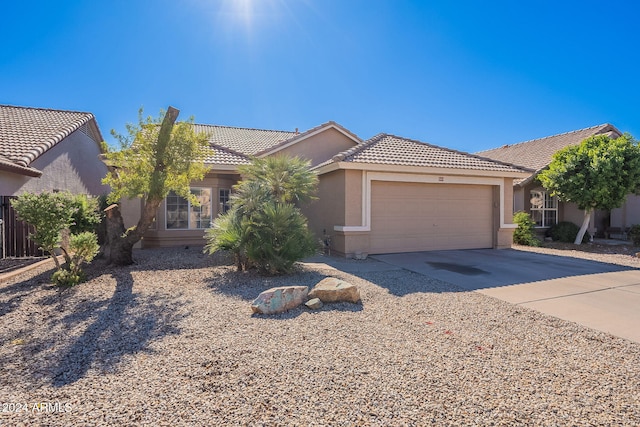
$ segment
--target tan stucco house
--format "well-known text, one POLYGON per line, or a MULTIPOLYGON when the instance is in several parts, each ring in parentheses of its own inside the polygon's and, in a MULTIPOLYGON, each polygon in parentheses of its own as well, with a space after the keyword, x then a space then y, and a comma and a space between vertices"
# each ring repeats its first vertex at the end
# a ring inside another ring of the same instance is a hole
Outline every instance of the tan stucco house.
MULTIPOLYGON (((604 124, 533 140, 503 146, 493 149, 476 153, 477 155, 512 164, 520 165, 535 171, 524 179, 514 181, 513 197, 513 211, 524 211, 530 213, 541 232, 560 221, 568 221, 579 225, 583 222, 584 213, 573 203, 566 203, 558 201, 556 197, 550 195, 537 179, 537 175, 550 164, 554 153, 563 148, 579 144, 586 138, 597 135, 606 135, 614 139, 619 137, 623 134, 614 126, 610 124, 604 124)), ((624 235, 624 230, 633 224, 640 224, 640 197, 630 194, 622 207, 611 211, 598 211, 592 216, 589 231, 592 235, 603 236, 613 234, 619 234, 624 235)))
POLYGON ((10 198, 24 192, 67 191, 77 194, 100 195, 109 193, 109 188, 101 184, 101 179, 107 174, 107 168, 99 158, 102 137, 93 113, 0 105, 0 216, 3 220, 2 247, 4 256, 25 256, 33 245, 26 240, 26 231, 16 220, 9 203, 10 198))
MULTIPOLYGON (((305 209, 310 227, 319 238, 330 236, 332 252, 344 255, 402 252, 421 250, 510 247, 512 240, 512 200, 513 180, 525 179, 532 172, 524 168, 383 133, 365 142, 336 122, 328 122, 302 133, 204 125, 196 125, 197 132, 208 132, 214 155, 207 161, 211 168, 204 181, 192 183, 192 190, 202 203, 199 207, 191 206, 186 199, 171 194, 159 209, 155 226, 146 233, 142 242, 143 247, 203 244, 204 233, 216 216, 228 208, 229 196, 234 184, 240 179, 237 166, 250 162, 250 158, 282 154, 307 158, 319 177, 319 198, 305 209)), ((126 226, 132 226, 140 215, 141 200, 123 201, 122 210, 126 226)))

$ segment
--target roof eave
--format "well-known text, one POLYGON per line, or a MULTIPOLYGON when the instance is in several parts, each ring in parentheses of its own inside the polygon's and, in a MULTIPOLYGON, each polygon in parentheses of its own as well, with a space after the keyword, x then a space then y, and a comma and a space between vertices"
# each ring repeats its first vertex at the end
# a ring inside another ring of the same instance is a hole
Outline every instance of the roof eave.
POLYGON ((337 161, 314 168, 319 175, 325 174, 339 169, 350 170, 362 170, 376 172, 396 172, 420 174, 453 175, 462 175, 485 176, 511 178, 527 178, 532 172, 524 171, 496 171, 479 169, 475 169, 436 167, 410 166, 406 165, 378 164, 337 161))
POLYGON ((3 162, 0 162, 0 170, 25 176, 34 177, 42 177, 42 172, 34 168, 19 166, 20 165, 11 164, 3 162))

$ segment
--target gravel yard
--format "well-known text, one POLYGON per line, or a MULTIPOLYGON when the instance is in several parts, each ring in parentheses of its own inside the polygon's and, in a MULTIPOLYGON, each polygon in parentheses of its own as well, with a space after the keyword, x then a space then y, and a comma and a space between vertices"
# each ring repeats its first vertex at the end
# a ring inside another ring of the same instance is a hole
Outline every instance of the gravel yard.
MULTIPOLYGON (((315 265, 304 266, 293 276, 264 278, 252 273, 236 273, 234 268, 193 248, 138 251, 135 266, 118 269, 96 263, 88 269, 89 282, 64 290, 49 285, 47 270, 34 270, 0 285, 0 386, 0 426, 148 425, 152 426, 213 425, 566 425, 640 425, 640 345, 478 294, 404 270, 378 271, 353 275, 315 265), (313 285, 326 276, 335 276, 359 286, 363 304, 331 304, 314 313, 304 307, 276 316, 251 315, 250 303, 262 290, 279 285, 313 285)), ((608 257, 606 262, 637 263, 637 259, 625 254, 587 255, 608 257)))

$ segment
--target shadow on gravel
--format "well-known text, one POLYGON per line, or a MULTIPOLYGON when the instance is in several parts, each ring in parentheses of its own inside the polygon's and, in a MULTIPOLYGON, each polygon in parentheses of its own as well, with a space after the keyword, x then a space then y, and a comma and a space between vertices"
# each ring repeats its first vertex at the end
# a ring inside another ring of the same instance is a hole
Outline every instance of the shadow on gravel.
MULTIPOLYGON (((230 267, 225 272, 212 277, 209 286, 212 291, 221 293, 225 295, 242 299, 249 305, 261 292, 274 287, 289 286, 306 286, 310 289, 328 275, 307 268, 301 267, 295 272, 289 275, 277 276, 261 276, 257 271, 239 272, 234 267, 230 267)), ((312 311, 303 305, 283 313, 272 315, 253 314, 252 318, 268 320, 285 320, 297 317, 303 313, 312 311)), ((331 311, 350 311, 354 312, 363 310, 362 304, 339 303, 325 304, 321 309, 312 312, 331 311)))
POLYGON ((26 295, 38 288, 49 283, 50 283, 50 278, 54 270, 53 265, 50 270, 31 277, 26 280, 9 285, 0 284, 0 318, 5 315, 17 309, 26 295))
POLYGON ((278 321, 294 319, 305 313, 310 313, 315 314, 323 312, 360 312, 364 309, 362 302, 356 304, 345 302, 338 303, 325 303, 322 308, 316 310, 312 310, 303 305, 300 306, 283 313, 268 315, 255 313, 250 316, 253 318, 268 321, 278 321))
POLYGON ((211 277, 210 281, 209 288, 216 292, 229 296, 240 298, 251 303, 261 292, 274 287, 287 286, 307 286, 311 289, 318 282, 327 277, 326 275, 313 271, 301 269, 289 275, 277 276, 261 276, 257 271, 253 270, 242 272, 235 271, 235 267, 229 267, 226 271, 211 277))
POLYGON ((47 351, 47 358, 56 367, 50 366, 51 383, 55 387, 61 387, 75 382, 84 377, 90 369, 106 372, 114 372, 123 357, 145 350, 150 342, 168 335, 181 333, 176 324, 180 319, 178 305, 158 296, 142 297, 132 292, 134 282, 130 270, 122 269, 116 275, 117 283, 112 297, 101 301, 89 300, 80 300, 72 308, 64 297, 64 290, 58 293, 56 297, 48 297, 40 301, 45 305, 59 303, 63 305, 62 309, 69 314, 56 321, 62 325, 50 325, 52 331, 57 326, 62 326, 62 330, 72 329, 85 322, 91 322, 80 336, 74 338, 65 345, 60 345, 60 351, 48 352, 51 344, 45 341, 36 342, 24 347, 28 354, 35 355, 40 352, 47 351))

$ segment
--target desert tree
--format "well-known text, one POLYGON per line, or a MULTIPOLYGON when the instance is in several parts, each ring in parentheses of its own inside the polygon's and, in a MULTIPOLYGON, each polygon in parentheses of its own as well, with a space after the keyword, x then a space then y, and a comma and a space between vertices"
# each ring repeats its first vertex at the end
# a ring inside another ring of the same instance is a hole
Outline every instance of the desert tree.
POLYGON ((549 167, 539 174, 538 179, 549 192, 563 202, 572 202, 577 204, 578 208, 584 211, 583 221, 574 243, 580 245, 587 230, 593 211, 597 209, 608 210, 620 207, 624 202, 628 194, 635 192, 640 188, 640 148, 637 141, 630 134, 626 134, 614 139, 606 135, 598 135, 587 138, 578 145, 566 147, 555 153, 549 167))
POLYGON ((110 170, 102 182, 112 187, 108 200, 112 204, 107 210, 107 225, 108 255, 110 262, 119 265, 128 265, 133 263, 133 248, 153 223, 159 206, 171 191, 197 205, 198 201, 190 190, 190 182, 202 180, 208 169, 204 161, 212 155, 207 134, 195 132, 192 118, 185 122, 176 122, 180 111, 170 106, 166 112, 161 112, 159 118, 155 119, 151 117, 144 118, 140 109, 138 124, 126 124, 127 134, 123 135, 111 131, 120 143, 120 150, 104 153, 104 160, 110 170), (142 198, 143 207, 139 219, 133 227, 126 229, 117 203, 124 199, 142 198))

